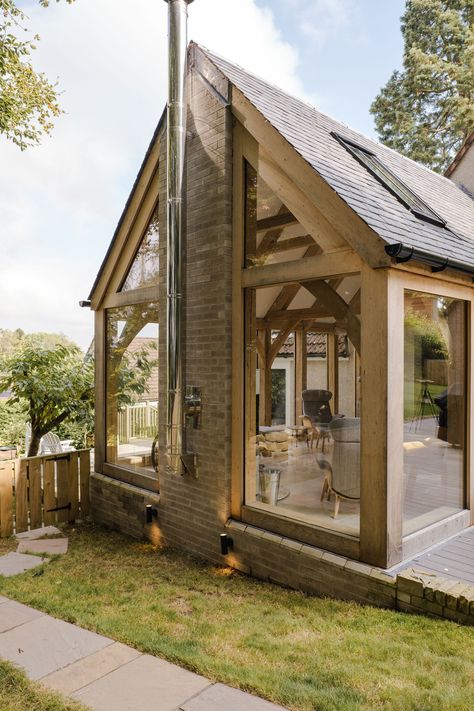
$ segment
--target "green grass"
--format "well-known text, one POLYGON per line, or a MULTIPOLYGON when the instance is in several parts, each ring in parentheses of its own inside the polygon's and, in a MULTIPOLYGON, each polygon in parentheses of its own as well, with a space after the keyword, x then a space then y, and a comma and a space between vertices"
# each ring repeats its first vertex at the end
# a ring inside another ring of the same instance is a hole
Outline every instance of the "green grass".
POLYGON ((451 623, 327 599, 316 598, 248 578, 229 569, 212 566, 183 554, 137 542, 99 528, 88 526, 69 531, 70 547, 68 555, 55 558, 43 567, 12 578, 0 579, 0 592, 51 614, 122 641, 148 653, 158 655, 211 678, 247 690, 294 709, 325 711, 365 711, 372 708, 387 711, 472 711, 474 707, 474 630, 451 623))
POLYGON ((45 690, 38 684, 29 681, 23 673, 7 662, 0 660, 0 711, 85 711, 85 707, 70 700, 66 700, 58 695, 45 690))

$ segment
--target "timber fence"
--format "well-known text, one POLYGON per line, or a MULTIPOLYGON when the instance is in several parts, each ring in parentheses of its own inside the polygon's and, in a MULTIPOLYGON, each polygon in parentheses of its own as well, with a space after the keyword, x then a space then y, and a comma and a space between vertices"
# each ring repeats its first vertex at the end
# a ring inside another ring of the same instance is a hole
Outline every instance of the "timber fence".
POLYGON ((73 521, 86 518, 89 512, 90 502, 89 494, 90 474, 90 449, 3 461, 0 461, 0 538, 48 525, 73 521))

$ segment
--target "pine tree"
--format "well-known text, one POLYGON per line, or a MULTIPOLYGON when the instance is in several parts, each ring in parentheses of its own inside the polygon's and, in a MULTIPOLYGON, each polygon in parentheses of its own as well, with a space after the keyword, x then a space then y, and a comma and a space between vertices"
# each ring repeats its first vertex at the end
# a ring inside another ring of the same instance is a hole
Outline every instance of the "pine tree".
POLYGON ((384 144, 415 160, 441 172, 447 167, 464 141, 474 129, 474 0, 407 0, 401 27, 404 40, 403 70, 394 72, 374 101, 371 107, 379 137, 384 144))

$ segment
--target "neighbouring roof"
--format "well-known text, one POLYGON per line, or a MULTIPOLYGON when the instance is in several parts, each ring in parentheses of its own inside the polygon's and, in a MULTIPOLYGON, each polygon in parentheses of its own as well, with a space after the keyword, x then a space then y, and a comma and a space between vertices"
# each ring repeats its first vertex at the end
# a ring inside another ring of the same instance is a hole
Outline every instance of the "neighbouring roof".
MULTIPOLYGON (((326 335, 322 333, 315 333, 307 332, 307 356, 315 358, 325 358, 326 356, 327 344, 326 335)), ((278 357, 290 357, 294 356, 294 335, 292 332, 283 345, 278 353, 278 357)), ((348 350, 347 337, 343 335, 338 335, 338 353, 340 358, 348 357, 348 350)))
POLYGON ((452 162, 445 171, 444 175, 449 178, 456 169, 469 149, 472 144, 474 144, 474 130, 466 139, 456 155, 452 162))
POLYGON ((474 266, 474 202, 454 183, 448 179, 347 127, 302 101, 205 49, 200 47, 201 51, 252 104, 354 211, 388 244, 402 243, 444 258, 449 257, 474 266), (430 207, 446 221, 448 229, 424 221, 416 217, 393 195, 331 135, 332 131, 371 151, 401 180, 430 207))

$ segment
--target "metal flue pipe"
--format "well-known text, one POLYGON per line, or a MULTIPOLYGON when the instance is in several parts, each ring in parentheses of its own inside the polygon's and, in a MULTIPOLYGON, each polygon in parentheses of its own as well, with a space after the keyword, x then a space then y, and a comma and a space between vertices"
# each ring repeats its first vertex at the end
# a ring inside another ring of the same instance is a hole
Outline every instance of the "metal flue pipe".
POLYGON ((186 102, 185 97, 187 38, 187 5, 194 0, 165 0, 168 4, 168 63, 167 146, 167 356, 167 439, 166 446, 169 465, 174 472, 182 472, 183 440, 183 365, 182 342, 182 254, 184 223, 183 189, 186 134, 186 102))

